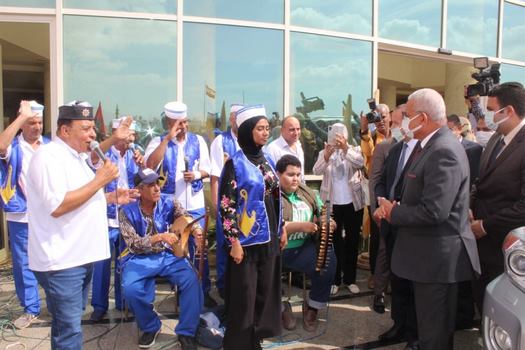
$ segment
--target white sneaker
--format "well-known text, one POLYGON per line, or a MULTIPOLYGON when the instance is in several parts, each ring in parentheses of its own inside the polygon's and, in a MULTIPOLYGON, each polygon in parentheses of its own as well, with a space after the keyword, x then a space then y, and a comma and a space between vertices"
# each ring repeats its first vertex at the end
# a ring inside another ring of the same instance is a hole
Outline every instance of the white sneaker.
POLYGON ((337 294, 339 290, 339 286, 335 285, 333 285, 332 284, 330 293, 331 295, 335 295, 337 294))
POLYGON ((360 292, 360 291, 359 287, 355 284, 350 284, 348 287, 348 291, 349 289, 350 293, 355 294, 359 294, 360 292))

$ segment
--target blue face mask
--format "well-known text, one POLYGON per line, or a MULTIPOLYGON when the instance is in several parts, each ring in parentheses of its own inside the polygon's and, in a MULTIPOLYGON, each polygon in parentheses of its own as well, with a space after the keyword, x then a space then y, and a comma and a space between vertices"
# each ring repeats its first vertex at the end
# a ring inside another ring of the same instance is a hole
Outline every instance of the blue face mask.
POLYGON ((502 119, 496 122, 494 119, 495 115, 499 113, 505 109, 507 107, 504 107, 496 111, 486 111, 485 113, 485 117, 484 117, 487 127, 492 130, 496 131, 499 125, 506 121, 509 117, 507 114, 503 119, 502 119))

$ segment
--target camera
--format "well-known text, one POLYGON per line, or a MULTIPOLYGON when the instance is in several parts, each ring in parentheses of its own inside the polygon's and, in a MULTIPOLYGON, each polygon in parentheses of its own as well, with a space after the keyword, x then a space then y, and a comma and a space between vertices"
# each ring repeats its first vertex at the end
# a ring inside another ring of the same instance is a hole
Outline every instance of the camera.
POLYGON ((495 86, 499 84, 500 76, 500 63, 495 63, 489 67, 488 57, 481 57, 477 58, 474 58, 474 67, 480 70, 476 73, 474 73, 470 76, 478 82, 467 86, 467 96, 465 97, 470 97, 478 95, 481 96, 487 96, 490 90, 495 86))
POLYGON ((369 107, 371 110, 370 112, 366 114, 366 116, 368 123, 375 123, 379 122, 383 119, 382 118, 381 114, 377 111, 376 110, 377 106, 375 101, 376 100, 372 98, 367 100, 369 107))

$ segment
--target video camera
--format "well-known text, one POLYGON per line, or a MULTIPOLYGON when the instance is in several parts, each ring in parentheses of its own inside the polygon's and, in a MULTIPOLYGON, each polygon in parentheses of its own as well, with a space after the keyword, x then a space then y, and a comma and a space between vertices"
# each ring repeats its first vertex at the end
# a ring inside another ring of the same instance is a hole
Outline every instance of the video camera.
POLYGON ((467 86, 467 96, 465 97, 470 97, 478 95, 481 96, 487 96, 490 90, 495 86, 499 84, 500 76, 500 64, 498 63, 493 64, 489 67, 488 57, 479 57, 474 59, 474 67, 480 71, 471 75, 478 83, 472 84, 467 86))
POLYGON ((377 106, 374 98, 370 98, 372 99, 367 99, 368 105, 371 110, 370 112, 366 114, 366 116, 368 123, 374 123, 379 122, 383 119, 382 118, 381 114, 377 111, 376 112, 377 106))

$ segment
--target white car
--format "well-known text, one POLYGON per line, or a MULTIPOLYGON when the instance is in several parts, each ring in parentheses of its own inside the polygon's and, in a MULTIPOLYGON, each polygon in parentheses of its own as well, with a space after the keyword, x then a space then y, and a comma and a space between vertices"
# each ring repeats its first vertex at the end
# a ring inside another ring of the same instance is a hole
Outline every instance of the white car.
POLYGON ((505 272, 490 283, 486 288, 483 309, 483 333, 485 348, 489 350, 512 350, 525 349, 525 227, 521 227, 511 231, 506 237, 503 244, 503 248, 505 263, 505 272))

